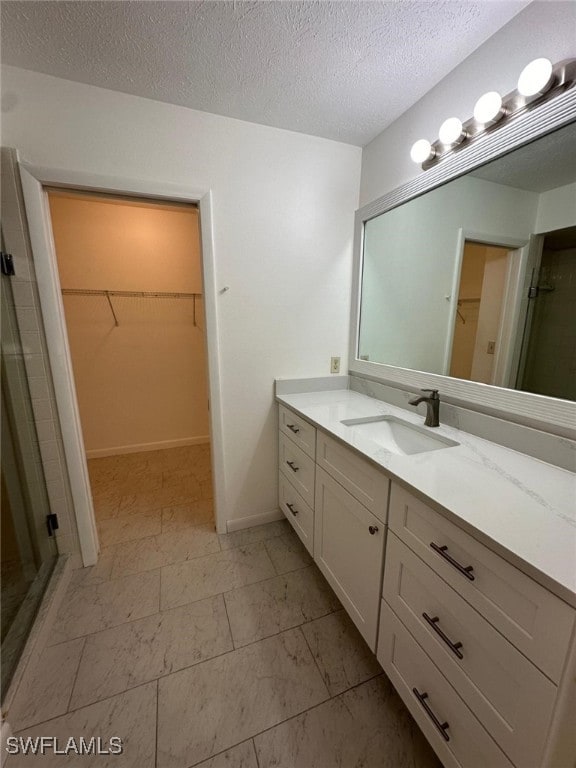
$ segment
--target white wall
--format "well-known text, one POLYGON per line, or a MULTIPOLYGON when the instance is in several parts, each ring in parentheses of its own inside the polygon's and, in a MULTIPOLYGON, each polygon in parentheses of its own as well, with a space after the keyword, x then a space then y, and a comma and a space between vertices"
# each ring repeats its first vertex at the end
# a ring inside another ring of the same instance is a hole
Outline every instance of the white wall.
POLYGON ((527 242, 533 230, 539 194, 497 184, 467 175, 369 221, 365 228, 362 308, 360 334, 360 355, 368 355, 371 361, 443 374, 447 338, 450 333, 451 301, 457 301, 457 291, 452 291, 460 252, 460 229, 464 229, 464 236, 481 235, 495 243, 518 239, 527 242))
POLYGON ((397 120, 364 148, 362 161, 361 206, 366 204, 421 174, 421 169, 409 159, 411 145, 419 138, 428 138, 431 142, 437 138, 439 126, 448 116, 457 116, 464 120, 472 116, 474 105, 479 96, 493 89, 505 94, 515 89, 519 73, 530 60, 543 55, 555 62, 576 56, 576 46, 574 34, 576 27, 576 2, 545 1, 531 3, 397 120))
POLYGON ((573 226, 576 226, 576 182, 544 192, 540 196, 536 221, 535 233, 544 233, 573 226))
MULTIPOLYGON (((193 299, 111 298, 118 325, 105 296, 66 295, 63 299, 85 449, 88 457, 104 456, 209 442, 209 424, 206 355, 202 298, 197 297, 197 323, 195 327, 193 299)), ((61 287, 67 289, 185 293, 203 294, 197 207, 127 200, 52 190, 48 194, 61 287)))
POLYGON ((327 375, 331 355, 340 354, 344 371, 347 365, 353 215, 358 203, 361 151, 357 147, 190 110, 13 68, 3 69, 2 144, 18 147, 24 160, 38 165, 212 189, 217 286, 231 286, 229 291, 219 296, 218 311, 220 336, 226 491, 230 519, 268 512, 277 507, 276 412, 273 403, 273 378, 327 375))

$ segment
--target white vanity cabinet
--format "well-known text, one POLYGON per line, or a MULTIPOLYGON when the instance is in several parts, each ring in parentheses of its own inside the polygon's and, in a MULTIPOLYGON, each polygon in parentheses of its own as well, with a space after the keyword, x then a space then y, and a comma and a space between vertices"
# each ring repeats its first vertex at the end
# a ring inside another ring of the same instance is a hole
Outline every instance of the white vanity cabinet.
POLYGON ((559 701, 559 693, 575 623, 575 610, 403 488, 393 482, 390 501, 389 526, 377 657, 446 766, 474 767, 512 765, 518 768, 565 767, 548 760, 550 736, 559 701))
POLYGON ((355 623, 446 768, 576 768, 576 609, 521 570, 459 523, 458 510, 448 517, 419 498, 416 481, 406 488, 361 454, 281 405, 280 418, 280 506, 355 623))
POLYGON ((283 406, 279 407, 279 506, 310 554, 314 553, 314 509, 316 428, 283 406))
POLYGON ((283 406, 279 408, 279 501, 280 507, 345 607, 371 649, 375 652, 379 618, 389 485, 389 479, 368 461, 312 426, 283 406))

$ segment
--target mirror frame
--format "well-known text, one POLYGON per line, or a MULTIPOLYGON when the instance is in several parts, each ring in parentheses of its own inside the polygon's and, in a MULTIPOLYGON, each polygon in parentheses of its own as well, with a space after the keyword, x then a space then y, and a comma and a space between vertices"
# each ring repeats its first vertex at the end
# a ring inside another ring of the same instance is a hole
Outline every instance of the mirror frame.
POLYGON ((576 402, 415 370, 359 359, 358 354, 362 279, 364 224, 372 219, 500 157, 553 131, 576 121, 576 84, 572 83, 567 90, 512 117, 507 122, 473 140, 472 144, 462 146, 429 170, 422 173, 412 180, 357 210, 355 218, 353 275, 349 356, 349 373, 396 387, 413 391, 426 387, 439 389, 442 401, 574 439, 576 435, 576 402))

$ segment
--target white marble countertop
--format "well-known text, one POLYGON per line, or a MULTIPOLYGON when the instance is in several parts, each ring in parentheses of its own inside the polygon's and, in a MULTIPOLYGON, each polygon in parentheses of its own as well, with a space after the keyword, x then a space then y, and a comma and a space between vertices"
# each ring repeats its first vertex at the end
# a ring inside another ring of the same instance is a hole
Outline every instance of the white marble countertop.
POLYGON ((442 425, 433 431, 461 444, 446 449, 405 456, 391 453, 342 424, 341 420, 390 414, 417 425, 423 425, 423 416, 349 390, 338 390, 276 395, 277 400, 384 469, 390 476, 415 490, 435 507, 554 593, 576 607, 576 474, 454 428, 442 425))

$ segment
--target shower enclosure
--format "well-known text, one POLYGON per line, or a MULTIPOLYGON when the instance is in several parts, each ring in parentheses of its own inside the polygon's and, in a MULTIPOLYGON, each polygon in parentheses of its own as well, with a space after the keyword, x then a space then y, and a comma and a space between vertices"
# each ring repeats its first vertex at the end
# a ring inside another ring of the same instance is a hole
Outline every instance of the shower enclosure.
MULTIPOLYGON (((3 263, 1 282, 1 524, 0 564, 1 568, 1 695, 3 701, 51 575, 57 556, 55 541, 49 526, 52 520, 32 406, 30 388, 35 381, 26 368, 27 351, 23 346, 14 300, 13 278, 6 273, 11 270, 3 263)), ((4 255, 4 242, 2 236, 2 251, 4 255)))

